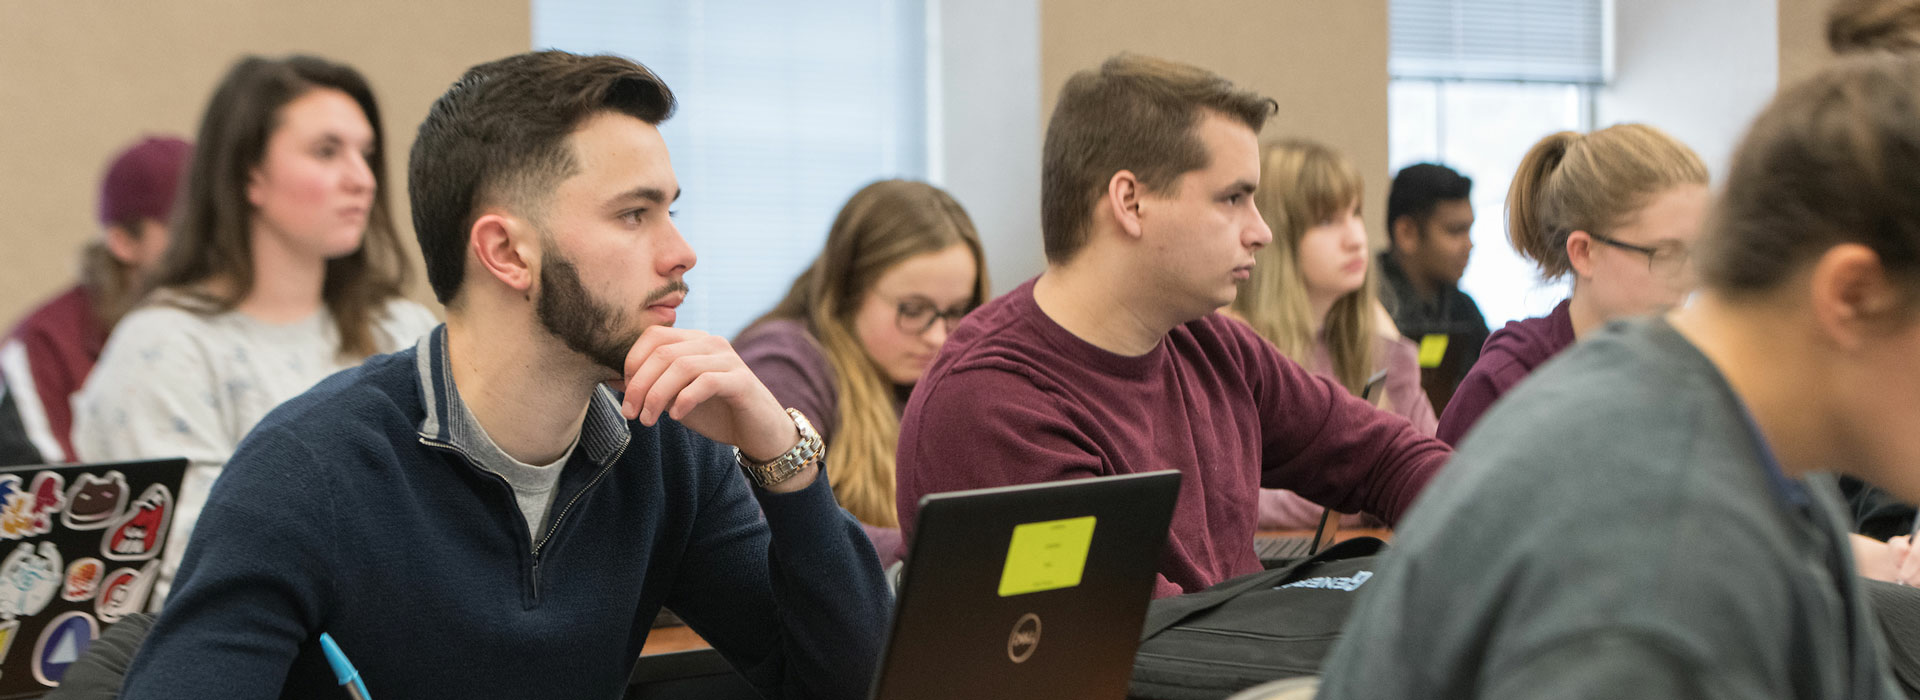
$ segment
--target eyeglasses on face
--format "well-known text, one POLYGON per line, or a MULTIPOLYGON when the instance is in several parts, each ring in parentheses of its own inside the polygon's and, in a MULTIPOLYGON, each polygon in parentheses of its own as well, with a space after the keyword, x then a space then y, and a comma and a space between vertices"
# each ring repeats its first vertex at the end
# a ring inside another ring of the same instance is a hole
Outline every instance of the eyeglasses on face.
POLYGON ((954 326, 971 310, 971 306, 958 306, 942 311, 932 301, 919 297, 911 297, 896 303, 896 328, 903 333, 910 335, 921 335, 928 331, 936 321, 945 321, 944 330, 951 332, 954 326))
POLYGON ((1628 243, 1605 235, 1587 232, 1592 239, 1613 247, 1642 255, 1647 257, 1649 272, 1658 277, 1668 279, 1678 278, 1685 275, 1690 261, 1690 251, 1686 246, 1678 244, 1668 244, 1651 247, 1628 243))

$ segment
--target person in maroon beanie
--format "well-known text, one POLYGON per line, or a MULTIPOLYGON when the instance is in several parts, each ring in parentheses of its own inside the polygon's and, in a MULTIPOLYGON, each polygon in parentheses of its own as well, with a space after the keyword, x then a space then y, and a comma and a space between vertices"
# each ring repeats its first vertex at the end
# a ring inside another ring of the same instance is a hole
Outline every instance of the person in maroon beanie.
POLYGON ((1042 235, 1049 266, 1039 277, 972 312, 955 328, 931 368, 918 383, 903 416, 897 461, 897 510, 909 540, 920 497, 935 492, 1174 469, 1185 475, 1155 589, 1157 598, 1196 590, 1262 568, 1253 548, 1260 487, 1286 488, 1342 512, 1364 511, 1394 523, 1448 458, 1448 447, 1284 357, 1248 326, 1218 313, 1249 278, 1256 251, 1274 237, 1252 201, 1261 176, 1256 133, 1278 104, 1197 67, 1124 54, 1072 77, 1062 91, 1043 144, 1042 235))
POLYGON ((11 462, 67 462, 76 459, 69 437, 71 422, 70 396, 81 387, 102 351, 110 330, 133 303, 138 280, 159 258, 169 244, 168 221, 178 184, 193 151, 189 142, 173 137, 148 137, 121 152, 109 165, 102 182, 97 215, 104 234, 84 249, 79 283, 42 304, 18 323, 0 347, 0 376, 5 378, 7 398, 17 414, 18 426, 38 456, 37 460, 19 450, 9 457, 11 462))

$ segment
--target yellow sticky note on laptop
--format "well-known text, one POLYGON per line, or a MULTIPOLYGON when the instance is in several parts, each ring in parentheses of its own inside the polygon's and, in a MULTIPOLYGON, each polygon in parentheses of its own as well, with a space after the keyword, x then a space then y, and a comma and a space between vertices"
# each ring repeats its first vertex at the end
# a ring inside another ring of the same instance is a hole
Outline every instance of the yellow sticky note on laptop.
POLYGON ((1418 365, 1424 369, 1431 369, 1439 366, 1445 355, 1449 340, 1449 336, 1445 334, 1425 334, 1421 340, 1418 353, 1418 365))
POLYGON ((1094 515, 1067 519, 1022 524, 1014 528, 998 592, 1003 597, 1074 587, 1081 582, 1096 522, 1094 515))

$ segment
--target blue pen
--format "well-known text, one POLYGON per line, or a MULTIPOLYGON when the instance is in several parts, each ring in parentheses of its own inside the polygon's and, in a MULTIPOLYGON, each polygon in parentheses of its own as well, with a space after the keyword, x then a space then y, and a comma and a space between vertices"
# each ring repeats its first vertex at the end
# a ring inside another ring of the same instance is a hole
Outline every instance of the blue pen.
POLYGON ((322 633, 319 638, 324 655, 335 673, 339 683, 345 690, 350 700, 370 700, 370 696, 357 671, 348 660, 330 634, 322 633))

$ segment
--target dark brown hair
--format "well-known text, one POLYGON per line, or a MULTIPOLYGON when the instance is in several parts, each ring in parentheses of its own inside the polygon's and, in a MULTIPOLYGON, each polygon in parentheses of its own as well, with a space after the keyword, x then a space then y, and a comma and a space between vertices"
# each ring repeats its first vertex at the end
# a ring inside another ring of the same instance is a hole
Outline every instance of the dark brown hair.
POLYGON ((1737 151, 1726 184, 1696 256, 1705 287, 1734 298, 1771 292, 1833 246, 1852 242, 1872 249, 1889 275, 1912 294, 1920 293, 1920 61, 1911 56, 1848 56, 1809 79, 1780 92, 1755 121, 1737 151))
POLYGON ((1043 147, 1042 198, 1043 244, 1048 261, 1058 264, 1070 260, 1086 243, 1093 205, 1106 191, 1109 180, 1117 171, 1130 170, 1150 193, 1163 194, 1172 191, 1183 173, 1207 167, 1209 156, 1194 130, 1204 110, 1213 110, 1258 131, 1279 106, 1273 100, 1235 86, 1226 79, 1198 67, 1155 58, 1122 53, 1105 61, 1098 69, 1078 72, 1065 83, 1048 126, 1043 147))
POLYGON ((409 192, 416 235, 420 244, 430 284, 438 300, 452 307, 459 293, 470 230, 480 208, 489 204, 510 205, 523 215, 538 220, 555 186, 578 169, 567 139, 584 119, 602 111, 616 111, 656 125, 671 117, 676 105, 669 88, 648 68, 625 58, 610 55, 582 56, 557 50, 524 53, 472 67, 434 103, 418 131, 410 157, 409 192))
POLYGON ((1827 39, 1830 48, 1837 54, 1878 50, 1902 52, 1920 50, 1920 0, 1837 0, 1828 14, 1827 39))
POLYGON ((917 255, 940 252, 954 245, 965 245, 973 256, 975 278, 969 309, 986 302, 989 286, 982 247, 973 223, 957 201, 941 189, 922 182, 890 180, 869 184, 851 197, 836 217, 821 253, 793 285, 784 299, 759 321, 786 319, 802 321, 821 344, 833 372, 837 396, 837 431, 829 444, 828 460, 835 470, 832 487, 840 504, 861 521, 881 527, 898 527, 895 505, 895 458, 899 429, 892 384, 860 343, 852 320, 881 276, 898 264, 917 255))
POLYGON ((315 88, 341 90, 357 103, 373 130, 372 153, 366 158, 376 185, 362 245, 352 254, 327 261, 321 297, 338 327, 342 356, 364 357, 377 351, 373 319, 385 301, 400 295, 408 271, 392 220, 386 184, 384 140, 378 108, 366 80, 351 67, 314 57, 297 55, 275 60, 251 56, 236 62, 218 86, 202 119, 185 184, 175 208, 171 243, 145 287, 170 291, 161 300, 201 314, 230 311, 251 292, 255 277, 251 252, 252 221, 255 211, 246 194, 252 173, 262 164, 269 136, 279 127, 281 108, 315 88))

